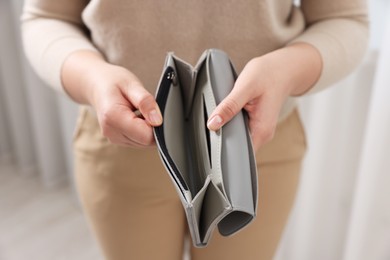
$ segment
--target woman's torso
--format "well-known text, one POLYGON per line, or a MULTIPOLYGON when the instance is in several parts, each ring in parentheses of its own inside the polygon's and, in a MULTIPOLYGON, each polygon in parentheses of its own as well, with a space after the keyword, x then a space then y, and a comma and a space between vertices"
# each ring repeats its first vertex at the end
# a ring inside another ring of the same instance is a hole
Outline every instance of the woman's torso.
MULTIPOLYGON (((176 55, 189 62, 194 64, 205 49, 212 48, 218 48, 228 53, 238 73, 250 59, 264 54, 281 47, 300 34, 304 29, 304 19, 300 9, 293 5, 293 0, 266 0, 226 1, 218 0, 214 1, 174 0, 161 1, 151 0, 136 1, 114 0, 91 0, 83 12, 83 21, 90 31, 93 42, 111 63, 126 67, 138 76, 149 91, 154 94, 158 82, 167 52, 173 51, 176 55)), ((289 100, 283 109, 282 116, 292 110, 292 100, 289 100)))

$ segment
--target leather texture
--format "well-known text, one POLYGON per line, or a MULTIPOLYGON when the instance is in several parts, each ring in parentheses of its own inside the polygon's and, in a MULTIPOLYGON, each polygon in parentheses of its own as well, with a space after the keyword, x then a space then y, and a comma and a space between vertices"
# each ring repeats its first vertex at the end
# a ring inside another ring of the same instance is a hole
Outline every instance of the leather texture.
POLYGON ((216 226, 223 236, 231 235, 243 228, 253 220, 256 214, 257 206, 257 169, 249 133, 246 115, 244 111, 240 112, 217 132, 209 131, 206 125, 209 116, 216 107, 230 92, 233 87, 237 75, 226 53, 216 49, 211 49, 204 52, 194 67, 177 57, 172 53, 168 53, 156 96, 156 100, 159 105, 163 115, 164 121, 161 126, 154 128, 154 132, 160 156, 178 192, 185 210, 192 239, 195 246, 200 247, 206 246, 216 226))

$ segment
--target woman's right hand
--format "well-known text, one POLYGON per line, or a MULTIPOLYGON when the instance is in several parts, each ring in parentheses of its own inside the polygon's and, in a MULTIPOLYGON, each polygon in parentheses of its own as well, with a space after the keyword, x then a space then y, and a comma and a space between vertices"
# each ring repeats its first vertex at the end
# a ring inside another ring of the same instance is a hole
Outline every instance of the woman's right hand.
POLYGON ((154 98, 142 85, 139 79, 133 74, 125 68, 107 63, 98 53, 87 51, 78 51, 71 54, 64 62, 61 73, 62 81, 65 90, 73 100, 79 103, 88 104, 94 107, 103 135, 108 138, 110 142, 119 145, 143 148, 155 145, 152 127, 157 126, 162 125, 162 116, 158 106, 154 98))

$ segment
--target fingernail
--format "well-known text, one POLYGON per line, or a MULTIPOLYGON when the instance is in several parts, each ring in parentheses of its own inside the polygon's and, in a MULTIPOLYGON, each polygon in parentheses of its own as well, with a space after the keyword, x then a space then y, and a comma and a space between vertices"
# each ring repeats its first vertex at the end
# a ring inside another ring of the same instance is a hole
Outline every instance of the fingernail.
POLYGON ((222 125, 222 119, 219 115, 215 115, 217 116, 212 117, 209 121, 207 125, 207 127, 211 130, 215 131, 219 129, 222 125))
POLYGON ((160 125, 162 122, 162 117, 160 113, 155 109, 153 110, 149 113, 149 118, 150 122, 154 125, 160 125))

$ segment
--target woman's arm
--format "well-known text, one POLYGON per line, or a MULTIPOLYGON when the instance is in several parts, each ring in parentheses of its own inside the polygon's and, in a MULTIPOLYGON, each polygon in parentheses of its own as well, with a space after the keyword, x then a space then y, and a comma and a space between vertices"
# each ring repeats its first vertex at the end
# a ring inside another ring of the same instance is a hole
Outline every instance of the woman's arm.
POLYGON ((144 89, 137 77, 124 68, 107 63, 102 56, 89 40, 86 29, 82 24, 81 13, 89 1, 85 0, 26 0, 22 17, 22 29, 24 48, 28 58, 36 71, 45 81, 58 90, 66 92, 72 99, 79 103, 92 105, 96 111, 100 126, 104 135, 113 143, 121 145, 127 145, 135 147, 146 147, 154 144, 152 127, 162 124, 162 117, 159 109, 152 95, 144 89), (142 118, 135 114, 136 109, 141 113, 142 118))
POLYGON ((213 112, 208 122, 209 129, 213 130, 217 130, 227 122, 243 108, 248 112, 249 118, 249 125, 255 150, 265 143, 272 139, 278 120, 280 111, 287 97, 299 95, 305 92, 316 83, 321 73, 322 61, 319 51, 307 43, 296 43, 277 50, 260 57, 255 58, 248 62, 239 76, 232 91, 217 107, 213 112))
POLYGON ((126 145, 140 148, 154 145, 154 138, 152 130, 152 126, 159 126, 162 122, 162 116, 158 106, 154 98, 143 86, 139 79, 132 73, 125 68, 107 63, 100 55, 94 52, 81 50, 73 53, 65 60, 62 70, 62 81, 66 90, 73 99, 79 103, 89 104, 95 108, 102 132, 113 144, 126 145), (135 114, 136 109, 142 114, 142 118, 135 114))
POLYGON ((302 34, 292 41, 292 43, 300 42, 307 43, 313 46, 320 52, 323 65, 321 75, 316 84, 309 89, 310 93, 318 92, 343 78, 352 71, 360 62, 364 56, 368 44, 369 34, 367 0, 326 0, 322 1, 314 0, 301 0, 301 6, 306 22, 306 29, 302 34))
POLYGON ((368 40, 367 8, 364 0, 326 0, 322 1, 302 0, 302 9, 307 22, 307 27, 304 32, 285 47, 253 59, 247 64, 238 78, 232 91, 213 112, 208 122, 208 127, 212 130, 217 130, 227 122, 243 108, 247 110, 249 115, 249 124, 255 149, 259 148, 264 143, 272 139, 282 105, 288 96, 296 96, 321 90, 345 76, 354 69, 364 55, 368 40))
POLYGON ((26 0, 24 4, 22 17, 21 18, 22 24, 21 28, 24 48, 26 55, 32 66, 39 76, 52 87, 61 92, 65 92, 61 80, 61 70, 65 59, 73 52, 79 50, 87 50, 98 53, 98 51, 90 41, 87 35, 87 31, 82 22, 81 13, 89 1, 83 0, 58 0, 54 1, 48 0, 26 0))

